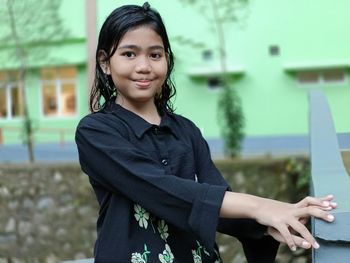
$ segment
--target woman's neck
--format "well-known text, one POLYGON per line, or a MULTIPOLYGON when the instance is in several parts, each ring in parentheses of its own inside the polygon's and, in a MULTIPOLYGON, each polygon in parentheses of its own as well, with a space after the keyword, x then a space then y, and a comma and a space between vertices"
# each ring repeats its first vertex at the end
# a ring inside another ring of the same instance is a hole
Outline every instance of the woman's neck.
POLYGON ((159 125, 161 121, 161 118, 159 114, 155 104, 153 102, 151 103, 146 103, 144 104, 140 103, 135 105, 127 102, 124 100, 120 100, 116 99, 116 103, 123 107, 124 108, 138 115, 148 122, 155 125, 159 125))

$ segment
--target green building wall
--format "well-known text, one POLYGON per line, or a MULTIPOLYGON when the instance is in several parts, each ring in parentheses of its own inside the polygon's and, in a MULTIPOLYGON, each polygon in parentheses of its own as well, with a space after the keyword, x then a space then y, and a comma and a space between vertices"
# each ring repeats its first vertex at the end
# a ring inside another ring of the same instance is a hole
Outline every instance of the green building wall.
MULTIPOLYGON (((227 40, 228 64, 243 69, 242 75, 238 77, 234 84, 242 100, 246 124, 245 131, 247 136, 270 136, 303 135, 308 134, 308 92, 312 87, 298 85, 294 74, 287 71, 286 67, 294 64, 296 68, 309 67, 314 70, 320 67, 344 66, 349 74, 350 60, 350 35, 348 31, 350 24, 346 10, 350 9, 350 2, 345 0, 333 1, 328 0, 312 1, 298 0, 294 1, 282 0, 270 0, 260 1, 252 0, 247 10, 243 11, 242 20, 237 24, 225 25, 225 36, 227 40), (268 49, 272 44, 280 47, 280 56, 271 56, 268 49)), ((217 99, 220 92, 207 89, 204 76, 201 80, 191 78, 188 73, 195 67, 205 67, 206 63, 210 65, 219 64, 215 56, 212 63, 201 60, 201 49, 178 41, 178 37, 182 36, 191 42, 204 43, 208 49, 212 49, 217 58, 218 44, 211 26, 197 10, 178 1, 169 1, 155 0, 150 2, 162 15, 172 41, 176 62, 175 76, 178 94, 176 100, 177 112, 194 120, 208 138, 218 137, 220 133, 217 121, 217 99)), ((341 133, 350 131, 349 114, 350 85, 347 80, 345 84, 325 85, 318 85, 327 95, 331 105, 337 131, 341 133)), ((98 25, 100 26, 108 13, 116 6, 115 1, 98 1, 98 25)), ((141 4, 145 1, 118 1, 118 4, 141 4)))
MULTIPOLYGON (((29 114, 36 132, 34 134, 34 141, 38 143, 47 142, 74 141, 74 130, 81 116, 85 115, 87 111, 87 102, 86 58, 85 15, 85 0, 71 1, 63 0, 59 12, 61 14, 64 26, 68 30, 67 39, 56 43, 46 43, 36 46, 32 49, 33 56, 29 54, 28 65, 25 83, 29 114), (63 67, 61 66, 72 66, 76 67, 76 93, 77 115, 68 117, 44 117, 41 110, 41 90, 40 69, 45 68, 63 67), (46 55, 38 57, 37 55, 38 50, 46 55)), ((23 123, 23 118, 18 117, 10 120, 4 119, 0 119, 0 126, 2 129, 2 139, 4 144, 15 144, 22 143, 23 139, 22 129, 23 123)), ((0 45, 0 71, 9 71, 19 69, 19 62, 13 54, 13 47, 9 47, 0 45)))
MULTIPOLYGON (((349 105, 350 93, 349 73, 350 61, 350 20, 347 12, 350 8, 350 0, 320 0, 316 2, 309 0, 268 0, 262 1, 252 0, 246 9, 239 12, 241 18, 238 23, 225 25, 225 35, 227 43, 228 66, 238 69, 234 72, 234 86, 242 100, 243 109, 246 123, 245 133, 248 138, 261 137, 306 136, 308 132, 308 91, 315 86, 303 86, 297 83, 295 73, 304 69, 337 68, 345 69, 347 73, 347 80, 344 84, 318 85, 327 95, 332 111, 337 133, 348 133, 350 129, 350 109, 349 105), (269 46, 278 46, 280 51, 278 56, 270 56, 269 46)), ((176 58, 175 81, 177 88, 177 96, 175 102, 176 112, 192 119, 200 128, 207 139, 216 139, 221 136, 217 120, 217 101, 220 91, 207 88, 207 77, 204 72, 198 78, 190 75, 195 71, 205 71, 219 65, 218 56, 218 45, 212 23, 208 22, 198 10, 179 1, 150 0, 149 3, 161 13, 168 31, 176 58), (205 50, 212 50, 214 55, 212 60, 204 61, 201 54, 205 50)), ((87 105, 88 94, 86 64, 87 53, 86 49, 85 0, 68 1, 64 0, 60 10, 66 25, 71 31, 71 38, 61 45, 54 48, 49 54, 60 59, 36 62, 28 77, 27 83, 31 83, 28 94, 31 105, 31 113, 39 122, 41 127, 62 127, 73 130, 80 118, 88 112, 87 105), (78 113, 75 118, 65 119, 42 119, 38 106, 39 88, 39 79, 38 68, 42 65, 50 66, 59 65, 78 65, 77 85, 78 89, 78 113)), ((98 30, 109 13, 118 6, 125 4, 143 4, 144 1, 104 0, 97 0, 97 28, 98 30)), ((19 121, 7 121, 1 120, 0 125, 19 125, 19 121)), ((57 140, 43 136, 39 141, 57 140)), ((16 66, 0 64, 4 69, 16 66)), ((71 134, 66 138, 73 139, 71 134)), ((211 11, 209 5, 206 11, 211 11)))

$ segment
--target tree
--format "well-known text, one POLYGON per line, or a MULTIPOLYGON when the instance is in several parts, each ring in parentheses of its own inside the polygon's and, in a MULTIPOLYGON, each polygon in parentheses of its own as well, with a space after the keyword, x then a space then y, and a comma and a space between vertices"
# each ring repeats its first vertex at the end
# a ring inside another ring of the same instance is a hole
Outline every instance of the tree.
POLYGON ((218 116, 225 147, 225 152, 228 156, 233 157, 238 154, 241 148, 241 142, 244 136, 243 127, 244 129, 244 117, 242 111, 241 101, 236 91, 233 86, 227 70, 227 52, 226 41, 224 31, 225 24, 231 24, 239 21, 248 3, 248 0, 210 0, 206 1, 194 0, 180 0, 186 4, 195 6, 200 12, 211 24, 215 25, 215 34, 219 48, 219 56, 221 71, 220 80, 222 88, 223 88, 218 101, 219 105, 218 106, 219 112, 218 116))
POLYGON ((58 12, 61 2, 60 0, 0 0, 0 30, 1 34, 0 41, 3 47, 7 47, 8 51, 6 60, 16 60, 15 63, 19 71, 19 87, 22 94, 23 102, 23 142, 27 145, 28 151, 29 161, 34 163, 33 145, 34 121, 29 114, 26 82, 26 75, 31 63, 48 57, 48 44, 58 42, 68 36, 68 32, 64 27, 58 12))

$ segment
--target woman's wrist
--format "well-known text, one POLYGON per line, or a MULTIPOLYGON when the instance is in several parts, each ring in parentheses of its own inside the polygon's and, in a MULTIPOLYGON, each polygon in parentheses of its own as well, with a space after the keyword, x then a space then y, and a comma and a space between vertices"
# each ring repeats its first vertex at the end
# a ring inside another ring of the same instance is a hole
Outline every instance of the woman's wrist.
POLYGON ((224 197, 220 211, 220 217, 227 218, 245 218, 256 219, 256 212, 261 205, 263 198, 247 194, 231 192, 227 191, 224 196, 224 197))

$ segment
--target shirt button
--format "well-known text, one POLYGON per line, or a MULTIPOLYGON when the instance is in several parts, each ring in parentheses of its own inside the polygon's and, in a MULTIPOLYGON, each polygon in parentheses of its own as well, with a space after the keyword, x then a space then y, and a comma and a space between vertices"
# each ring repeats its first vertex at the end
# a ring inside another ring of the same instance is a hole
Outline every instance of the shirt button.
POLYGON ((162 159, 161 161, 164 166, 167 166, 168 164, 168 163, 167 159, 162 159))
POLYGON ((153 129, 153 133, 156 134, 160 133, 159 132, 159 128, 158 127, 154 127, 153 129))

